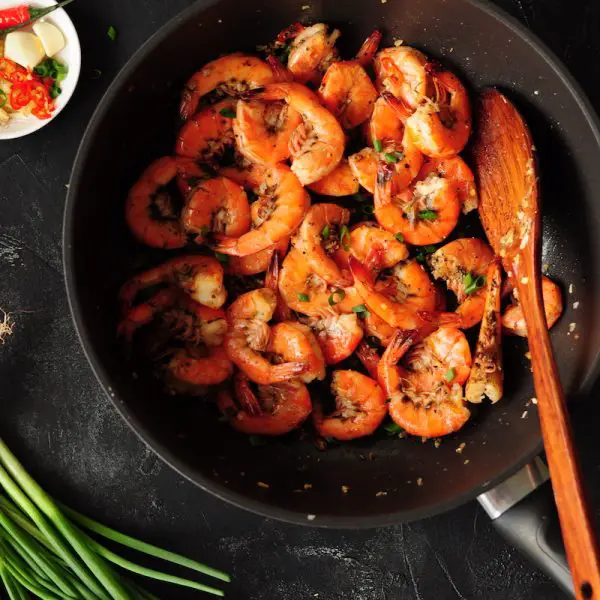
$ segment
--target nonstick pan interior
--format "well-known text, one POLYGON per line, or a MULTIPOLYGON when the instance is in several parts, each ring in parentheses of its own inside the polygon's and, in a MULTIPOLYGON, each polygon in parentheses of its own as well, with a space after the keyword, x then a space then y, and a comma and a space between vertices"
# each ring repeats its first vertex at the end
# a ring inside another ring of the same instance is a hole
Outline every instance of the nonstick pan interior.
POLYGON ((272 39, 283 27, 295 21, 326 22, 341 28, 340 50, 349 58, 375 26, 385 31, 384 45, 391 45, 394 38, 419 47, 453 69, 470 85, 473 95, 484 86, 497 85, 518 104, 530 126, 539 152, 544 212, 543 260, 551 276, 563 285, 566 313, 551 333, 566 394, 580 392, 593 378, 600 338, 600 287, 596 274, 600 266, 599 138, 592 118, 573 84, 551 57, 518 26, 482 3, 465 0, 398 0, 389 3, 325 0, 302 10, 299 1, 261 1, 249 3, 227 0, 217 3, 199 2, 166 26, 139 51, 107 92, 89 127, 74 168, 65 220, 65 266, 70 302, 84 348, 99 379, 128 423, 169 463, 199 485, 234 503, 271 516, 324 526, 373 526, 431 515, 474 497, 528 461, 541 447, 525 343, 511 338, 505 344, 506 396, 498 405, 477 407, 471 420, 457 435, 445 438, 439 447, 414 438, 401 440, 382 435, 318 451, 309 430, 254 447, 219 420, 211 402, 166 396, 141 365, 126 360, 115 336, 117 290, 128 275, 166 259, 165 253, 142 248, 133 241, 123 222, 123 205, 128 190, 148 162, 172 151, 177 125, 177 99, 186 78, 208 60, 235 50, 249 50, 272 39))

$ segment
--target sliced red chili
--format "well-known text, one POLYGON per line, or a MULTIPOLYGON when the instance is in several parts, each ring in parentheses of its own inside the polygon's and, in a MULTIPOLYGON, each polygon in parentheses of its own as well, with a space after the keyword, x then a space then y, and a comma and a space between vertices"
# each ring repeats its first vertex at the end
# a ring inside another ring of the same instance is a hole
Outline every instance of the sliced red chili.
POLYGON ((19 6, 11 7, 0 11, 0 30, 6 29, 26 22, 31 18, 29 7, 26 5, 21 5, 19 6))
POLYGON ((22 82, 13 84, 11 89, 10 96, 10 101, 11 107, 15 110, 19 110, 26 106, 31 100, 31 95, 30 86, 29 82, 22 82))

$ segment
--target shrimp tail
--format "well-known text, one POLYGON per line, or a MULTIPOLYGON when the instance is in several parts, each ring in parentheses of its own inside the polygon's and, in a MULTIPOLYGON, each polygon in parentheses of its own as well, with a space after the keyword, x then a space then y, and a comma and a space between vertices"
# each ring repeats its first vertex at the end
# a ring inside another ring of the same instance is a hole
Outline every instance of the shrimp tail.
POLYGON ((431 311, 418 311, 418 316, 424 321, 434 327, 449 326, 460 328, 463 323, 463 318, 458 314, 453 312, 431 311))
MULTIPOLYGON (((247 91, 240 95, 240 99, 245 101, 252 100, 260 100, 269 99, 264 96, 265 94, 265 89, 264 85, 259 87, 256 87, 247 91)), ((274 64, 270 63, 271 68, 273 69, 273 65, 274 64)))
POLYGON ((383 35, 380 30, 375 29, 363 43, 356 56, 356 61, 363 67, 368 66, 372 61, 377 51, 383 35))
POLYGON ((243 411, 253 416, 260 416, 263 411, 250 384, 249 378, 243 372, 238 372, 234 380, 235 391, 235 395, 243 411))
POLYGON ((357 258, 351 255, 349 258, 348 263, 351 273, 354 279, 357 279, 361 282, 370 290, 374 288, 374 281, 372 273, 367 266, 360 262, 359 262, 357 258))
POLYGON ((214 234, 213 237, 214 242, 211 244, 211 248, 216 252, 229 255, 236 256, 240 256, 237 246, 238 238, 231 237, 221 234, 214 234))
POLYGON ((396 365, 401 358, 405 355, 408 350, 412 345, 419 335, 419 331, 414 329, 408 330, 398 329, 389 344, 382 356, 381 360, 388 365, 396 365))
POLYGON ((276 43, 283 44, 288 42, 296 37, 299 33, 305 29, 305 26, 298 22, 295 22, 283 30, 278 34, 276 39, 276 43))
POLYGON ((381 95, 387 103, 394 111, 400 120, 404 122, 410 117, 413 111, 408 107, 406 103, 388 91, 384 91, 381 95))
POLYGON ((293 320, 293 315, 291 310, 283 300, 280 295, 278 286, 281 267, 281 259, 277 250, 274 250, 270 260, 269 266, 265 275, 265 280, 264 284, 266 288, 270 289, 276 293, 277 297, 277 305, 274 316, 278 322, 290 321, 293 320))
POLYGON ((378 366, 380 360, 379 351, 371 346, 363 339, 357 348, 356 352, 357 356, 365 368, 373 379, 377 380, 378 366))
POLYGON ((289 69, 274 55, 270 55, 265 59, 271 68, 275 77, 275 81, 280 82, 293 82, 293 75, 289 69))
POLYGON ((310 365, 300 362, 289 362, 273 366, 271 373, 271 380, 275 383, 282 383, 305 373, 310 369, 310 365))

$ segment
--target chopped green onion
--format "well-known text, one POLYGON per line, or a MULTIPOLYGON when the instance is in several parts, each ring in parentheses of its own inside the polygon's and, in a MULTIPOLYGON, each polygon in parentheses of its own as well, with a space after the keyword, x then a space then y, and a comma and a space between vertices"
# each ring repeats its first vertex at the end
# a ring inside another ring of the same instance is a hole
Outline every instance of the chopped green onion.
POLYGON ((321 235, 323 239, 327 240, 329 237, 330 233, 330 229, 329 225, 325 225, 322 230, 321 235))
POLYGON ((404 242, 404 238, 403 234, 399 233, 398 233, 394 236, 397 241, 402 243, 404 242))
POLYGON ((435 245, 427 245, 422 247, 423 251, 428 254, 434 253, 437 249, 435 245))
POLYGON ((445 372, 444 379, 448 382, 452 382, 454 379, 456 375, 455 369, 453 368, 449 368, 446 373, 445 372))
POLYGON ((382 152, 383 148, 382 140, 376 139, 374 140, 373 141, 373 145, 376 152, 382 152))
POLYGON ((344 250, 347 251, 351 248, 350 247, 348 243, 344 241, 346 239, 345 238, 349 237, 349 230, 347 226, 343 225, 340 230, 340 241, 344 250))
POLYGON ((365 304, 360 304, 362 305, 356 305, 352 307, 352 312, 353 312, 359 315, 360 317, 365 318, 371 315, 367 308, 365 304))
POLYGON ((334 306, 336 304, 342 301, 346 296, 346 294, 344 290, 340 289, 339 290, 335 290, 329 297, 328 302, 330 306, 334 306))
POLYGON ((253 435, 249 436, 248 440, 251 446, 256 447, 261 447, 266 445, 266 441, 262 436, 256 435, 253 435))
POLYGON ((228 264, 229 260, 229 255, 218 252, 215 252, 215 257, 220 263, 224 264, 228 264))
POLYGON ((390 152, 388 153, 384 153, 384 158, 386 162, 391 163, 398 163, 401 159, 401 155, 398 154, 400 153, 394 152, 390 152))
POLYGON ((7 97, 6 93, 2 90, 0 90, 0 108, 4 107, 7 101, 7 97))
POLYGON ((298 292, 297 295, 299 301, 303 302, 307 302, 309 301, 309 297, 308 295, 304 293, 298 292))
POLYGON ((424 220, 437 220, 438 216, 438 215, 437 211, 431 210, 424 210, 418 212, 417 215, 418 218, 424 220))
POLYGON ((229 108, 224 108, 219 111, 220 115, 227 118, 234 118, 236 117, 236 113, 233 109, 229 108))
POLYGON ((396 424, 395 422, 389 422, 384 424, 383 428, 389 436, 390 435, 397 435, 397 434, 402 432, 403 431, 401 427, 396 424))
POLYGON ((112 41, 115 41, 117 37, 117 31, 115 27, 111 25, 111 26, 108 27, 107 34, 108 38, 112 41))
POLYGON ((464 291, 467 295, 471 295, 484 286, 486 281, 485 276, 482 275, 475 277, 471 273, 467 273, 463 280, 464 291))

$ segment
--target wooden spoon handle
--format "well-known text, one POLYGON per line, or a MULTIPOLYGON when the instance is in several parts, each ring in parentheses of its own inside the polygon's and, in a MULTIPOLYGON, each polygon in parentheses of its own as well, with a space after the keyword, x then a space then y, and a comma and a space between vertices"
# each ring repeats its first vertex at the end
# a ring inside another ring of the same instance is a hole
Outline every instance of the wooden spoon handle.
POLYGON ((526 321, 536 394, 538 399, 539 414, 549 469, 567 557, 571 569, 576 596, 581 599, 600 598, 600 566, 597 541, 583 486, 580 468, 573 444, 573 434, 546 324, 539 277, 536 272, 532 255, 519 253, 513 265, 520 301, 526 321))

